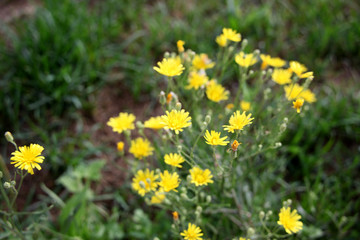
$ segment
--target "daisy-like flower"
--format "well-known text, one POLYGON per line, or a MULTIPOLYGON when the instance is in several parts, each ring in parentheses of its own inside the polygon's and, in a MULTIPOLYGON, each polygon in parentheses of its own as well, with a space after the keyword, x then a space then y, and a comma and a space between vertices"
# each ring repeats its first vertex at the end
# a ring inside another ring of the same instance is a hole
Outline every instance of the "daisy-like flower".
POLYGON ((235 59, 236 63, 242 67, 248 68, 249 67, 253 65, 257 62, 257 60, 252 53, 248 54, 243 53, 245 52, 241 52, 235 55, 235 59))
POLYGON ((316 97, 314 93, 310 90, 309 89, 305 89, 301 86, 299 84, 295 83, 295 84, 285 86, 284 88, 286 96, 288 100, 293 100, 298 98, 302 98, 307 102, 312 103, 316 101, 316 97))
POLYGON ((204 240, 200 237, 203 236, 202 230, 197 226, 194 224, 189 223, 188 225, 188 229, 183 231, 183 232, 179 234, 184 237, 185 240, 204 240))
POLYGON ((224 34, 222 34, 216 37, 216 43, 221 47, 226 47, 227 45, 227 39, 224 34))
POLYGON ((212 177, 213 177, 209 169, 207 169, 203 170, 198 167, 193 167, 190 171, 191 179, 191 183, 193 183, 197 186, 207 185, 209 183, 213 183, 212 177))
POLYGON ((269 55, 267 55, 261 54, 260 57, 262 61, 261 69, 265 69, 268 66, 270 66, 278 68, 284 66, 286 63, 286 61, 282 60, 283 59, 276 57, 278 58, 273 58, 269 55))
POLYGON ((240 104, 241 109, 244 111, 249 111, 251 107, 251 103, 246 101, 241 101, 240 104))
POLYGON ((152 147, 150 142, 146 139, 144 139, 140 137, 136 138, 136 139, 131 141, 131 145, 129 151, 129 152, 133 154, 136 158, 141 159, 148 156, 152 155, 154 148, 152 147))
POLYGON ((248 115, 247 116, 245 111, 241 115, 240 111, 236 111, 230 118, 229 123, 229 125, 223 125, 225 131, 226 130, 229 132, 234 133, 234 130, 241 130, 245 127, 243 126, 249 125, 253 122, 251 121, 255 118, 251 118, 251 113, 248 115))
POLYGON ((227 137, 222 137, 221 139, 220 134, 222 133, 211 130, 213 131, 209 132, 208 130, 206 130, 204 138, 205 138, 207 144, 212 145, 219 145, 224 146, 228 144, 229 142, 230 141, 226 141, 227 137))
POLYGON ((170 165, 175 167, 182 168, 181 163, 183 163, 185 161, 183 157, 180 155, 176 153, 169 153, 171 154, 167 154, 164 156, 164 160, 166 164, 170 165))
POLYGON ((37 144, 30 144, 30 146, 24 146, 18 147, 20 148, 11 154, 13 155, 10 159, 12 164, 16 167, 22 170, 25 169, 29 173, 33 175, 34 173, 34 168, 41 170, 41 165, 40 167, 39 163, 43 163, 45 157, 40 155, 44 149, 43 147, 37 144))
POLYGON ((290 61, 289 65, 290 65, 289 71, 292 72, 293 72, 300 78, 306 78, 313 77, 313 72, 306 72, 307 70, 307 68, 302 64, 296 61, 290 61))
POLYGON ((121 133, 126 130, 131 130, 135 129, 135 127, 134 122, 136 117, 132 114, 124 113, 119 113, 119 116, 110 118, 108 122, 107 123, 108 126, 112 127, 113 131, 116 132, 121 133))
POLYGON ((156 180, 158 179, 158 175, 155 174, 154 171, 150 171, 149 169, 144 170, 146 171, 140 170, 138 170, 135 176, 132 180, 132 188, 137 191, 139 195, 144 196, 146 192, 147 193, 151 191, 155 191, 157 186, 157 184, 156 180))
POLYGON ((291 79, 292 73, 289 71, 285 69, 275 69, 272 74, 272 80, 277 83, 281 85, 282 85, 286 84, 291 83, 291 79))
POLYGON ((181 52, 179 53, 184 52, 184 47, 183 47, 185 44, 185 42, 181 40, 178 40, 177 43, 178 52, 181 52))
POLYGON ((161 116, 162 120, 162 122, 165 126, 164 127, 165 129, 169 129, 174 130, 176 134, 178 134, 184 130, 182 129, 191 125, 191 117, 189 117, 189 112, 185 112, 184 108, 180 111, 176 110, 172 110, 171 112, 166 111, 166 115, 161 116))
POLYGON ((304 99, 307 102, 311 103, 316 102, 316 99, 317 101, 315 94, 309 89, 307 89, 303 91, 300 95, 300 97, 304 99))
POLYGON ((206 94, 209 100, 216 102, 219 102, 223 100, 227 100, 229 96, 229 91, 226 90, 222 85, 217 83, 214 81, 215 82, 211 82, 206 88, 206 94))
POLYGON ((175 172, 171 174, 166 170, 165 169, 164 173, 160 173, 160 177, 161 179, 158 185, 162 187, 165 192, 168 192, 172 190, 176 192, 177 192, 176 188, 179 186, 180 182, 179 175, 175 172))
POLYGON ((300 221, 301 217, 297 212, 297 210, 295 210, 291 211, 290 207, 283 207, 280 211, 279 216, 279 220, 277 223, 282 226, 284 227, 285 231, 289 234, 296 233, 301 230, 302 230, 303 227, 303 223, 300 221))
POLYGON ((213 68, 215 65, 215 63, 210 60, 212 59, 209 59, 207 54, 201 54, 199 55, 195 55, 195 56, 192 62, 192 66, 196 69, 198 70, 207 69, 213 68))
POLYGON ((304 103, 304 99, 300 98, 299 99, 295 99, 297 100, 293 102, 293 109, 294 107, 297 111, 297 113, 300 113, 301 107, 302 107, 304 103))
POLYGON ((223 34, 225 38, 231 41, 237 42, 241 41, 241 34, 236 32, 235 30, 228 28, 223 28, 222 33, 223 31, 222 35, 223 34))
POLYGON ((124 142, 123 141, 119 141, 117 144, 117 150, 120 152, 124 151, 124 142))
POLYGON ((165 199, 166 197, 165 192, 161 189, 159 189, 159 190, 155 192, 155 193, 151 198, 150 203, 153 204, 158 204, 162 203, 165 199))
POLYGON ((163 122, 162 124, 162 120, 161 116, 156 116, 158 117, 152 117, 146 121, 144 123, 144 127, 146 128, 150 128, 156 130, 162 129, 164 126, 163 122))
POLYGON ((202 74, 195 71, 191 71, 193 72, 190 72, 188 81, 189 83, 186 87, 186 89, 194 89, 196 90, 205 85, 208 81, 209 80, 206 74, 202 74))
POLYGON ((156 64, 160 67, 153 67, 154 70, 163 75, 171 77, 173 76, 177 76, 181 74, 185 68, 177 58, 165 58, 161 61, 156 64))

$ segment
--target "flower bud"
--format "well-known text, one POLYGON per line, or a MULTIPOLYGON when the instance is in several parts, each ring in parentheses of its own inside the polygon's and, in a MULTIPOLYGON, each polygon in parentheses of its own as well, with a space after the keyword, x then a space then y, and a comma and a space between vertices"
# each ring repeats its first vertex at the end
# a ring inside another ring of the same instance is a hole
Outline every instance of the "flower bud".
POLYGON ((3 174, 1 170, 0 173, 0 180, 3 176, 3 174))
POLYGON ((180 102, 177 102, 175 107, 177 111, 180 111, 182 106, 180 102))
POLYGON ((10 133, 12 132, 6 131, 8 132, 4 132, 6 133, 4 134, 7 141, 10 142, 14 142, 14 139, 12 134, 10 133))
POLYGON ((290 199, 289 200, 288 198, 287 203, 289 206, 292 204, 292 200, 290 199))
POLYGON ((165 52, 164 55, 165 58, 170 58, 171 56, 169 52, 165 52))
POLYGON ((260 211, 259 216, 260 219, 262 220, 265 216, 265 212, 264 211, 260 211))
POLYGON ((136 123, 136 127, 140 129, 143 129, 144 127, 144 125, 141 121, 137 121, 136 123))
POLYGON ((241 50, 242 52, 247 45, 248 43, 248 40, 247 39, 243 39, 242 43, 241 44, 241 50))
POLYGON ((288 123, 288 118, 286 116, 284 119, 284 123, 288 123))
POLYGON ((280 142, 276 142, 275 144, 275 148, 278 148, 282 146, 282 143, 280 142))
POLYGON ((206 198, 206 203, 211 203, 212 199, 213 198, 209 195, 207 195, 206 198))
POLYGON ((282 123, 280 126, 280 132, 284 132, 286 130, 287 126, 287 124, 286 123, 282 123))
POLYGON ((254 235, 255 234, 255 230, 254 229, 250 227, 249 229, 248 227, 247 234, 249 237, 250 237, 254 235))
POLYGON ((9 183, 13 186, 17 185, 16 184, 16 181, 13 180, 9 183))
POLYGON ((164 91, 161 91, 160 94, 159 98, 160 100, 160 104, 163 105, 166 103, 166 99, 164 91))
POLYGON ((4 182, 3 186, 5 187, 3 188, 10 189, 11 188, 11 184, 8 182, 4 182))
POLYGON ((182 149, 182 146, 180 145, 178 145, 177 148, 178 153, 181 153, 182 149))
POLYGON ((210 115, 206 115, 205 120, 205 121, 208 125, 211 121, 211 116, 210 115))
POLYGON ((263 147, 263 145, 261 144, 258 145, 259 150, 261 150, 263 147))

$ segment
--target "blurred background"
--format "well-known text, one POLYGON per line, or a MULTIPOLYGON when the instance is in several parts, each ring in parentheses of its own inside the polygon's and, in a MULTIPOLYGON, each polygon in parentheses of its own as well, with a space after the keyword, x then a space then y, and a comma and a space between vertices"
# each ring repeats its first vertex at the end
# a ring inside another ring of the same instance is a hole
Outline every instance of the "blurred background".
MULTIPOLYGON (((40 182, 45 182, 48 187, 60 192, 59 179, 71 169, 76 169, 89 160, 114 159, 113 152, 120 137, 112 132, 106 125, 107 120, 121 111, 131 111, 145 118, 156 106, 161 83, 152 68, 165 52, 176 50, 176 41, 180 39, 186 42, 185 47, 214 56, 217 46, 214 40, 224 27, 234 28, 250 41, 247 49, 258 49, 262 52, 288 60, 296 60, 306 65, 315 75, 312 87, 319 100, 311 106, 307 118, 300 118, 292 124, 282 142, 284 146, 279 153, 288 156, 289 179, 294 182, 305 183, 304 197, 298 197, 303 207, 314 212, 314 225, 318 226, 313 237, 321 239, 359 239, 360 180, 360 2, 353 0, 305 0, 301 1, 281 0, 245 1, 235 0, 219 1, 213 0, 201 1, 187 0, 181 1, 109 0, 95 1, 55 0, 0 0, 0 132, 11 131, 20 145, 36 142, 44 146, 46 159, 45 170, 34 176, 34 184, 29 192, 27 202, 35 202, 38 197, 36 193, 42 193, 40 182)), ((119 171, 103 167, 103 177, 95 179, 105 185, 120 186, 124 180, 119 171)), ((13 150, 2 137, 0 143, 1 156, 8 156, 13 150)), ((124 198, 120 189, 116 196, 124 211, 133 212, 124 198)), ((106 192, 106 187, 100 187, 100 192, 106 192)), ((151 227, 145 231, 158 231, 151 227)))

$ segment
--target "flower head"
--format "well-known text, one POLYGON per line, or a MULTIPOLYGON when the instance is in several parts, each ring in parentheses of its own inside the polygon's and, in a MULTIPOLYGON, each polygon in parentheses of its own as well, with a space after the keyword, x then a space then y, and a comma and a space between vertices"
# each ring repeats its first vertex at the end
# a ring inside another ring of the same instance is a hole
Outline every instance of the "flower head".
POLYGON ((248 54, 243 53, 245 52, 241 52, 235 55, 235 60, 237 64, 243 67, 247 68, 253 65, 257 62, 257 60, 252 53, 248 54))
POLYGON ((305 89, 301 86, 299 84, 295 83, 296 84, 289 85, 284 87, 285 92, 288 100, 293 100, 298 98, 302 98, 307 102, 312 103, 316 101, 316 97, 314 93, 310 90, 309 89, 305 89))
POLYGON ((124 142, 123 141, 119 141, 117 144, 117 150, 120 152, 124 151, 124 142))
POLYGON ((153 67, 154 70, 163 75, 172 77, 173 76, 177 76, 181 74, 185 68, 184 67, 178 59, 174 58, 164 58, 162 61, 157 63, 159 67, 153 67))
POLYGON ((185 44, 185 42, 181 40, 179 40, 177 42, 177 46, 179 52, 181 52, 179 53, 184 52, 184 47, 183 47, 185 44))
POLYGON ((233 130, 242 130, 244 126, 249 125, 253 122, 251 121, 255 118, 251 118, 251 113, 248 115, 247 116, 245 111, 241 115, 240 111, 236 111, 230 118, 229 123, 231 125, 223 125, 225 131, 226 130, 232 133, 235 131, 233 130))
POLYGON ((231 145, 231 148, 234 152, 237 151, 238 146, 241 144, 242 143, 240 143, 236 140, 235 139, 231 145))
POLYGON ((249 239, 245 239, 247 238, 240 237, 239 240, 251 240, 249 239))
POLYGON ((241 101, 240 104, 241 109, 244 111, 249 111, 251 107, 251 103, 246 101, 241 101))
POLYGON ((119 113, 119 116, 110 118, 108 122, 107 123, 108 126, 112 127, 113 131, 116 132, 121 133, 126 130, 131 130, 135 129, 135 127, 134 122, 136 117, 132 114, 124 113, 119 113))
POLYGON ((193 58, 192 64, 194 68, 199 70, 213 68, 215 64, 215 63, 210 60, 212 59, 209 59, 207 54, 201 54, 199 55, 195 55, 194 60, 193 58))
POLYGON ((307 70, 307 68, 302 64, 296 61, 290 61, 289 65, 290 65, 289 71, 292 72, 293 72, 300 78, 309 78, 309 77, 313 78, 313 72, 306 72, 307 70))
POLYGON ((196 90, 205 85, 208 81, 208 76, 207 78, 206 74, 202 74, 195 71, 191 71, 193 72, 190 72, 188 82, 189 80, 189 84, 185 87, 188 89, 194 89, 196 90))
POLYGON ((225 38, 231 41, 237 42, 241 41, 241 34, 236 32, 235 30, 228 28, 223 28, 223 30, 222 31, 225 38))
POLYGON ((180 235, 184 237, 185 240, 202 240, 201 236, 203 236, 202 230, 197 226, 194 224, 189 223, 188 225, 188 229, 183 231, 180 235))
POLYGON ((165 126, 164 127, 165 129, 169 129, 174 130, 176 134, 178 134, 184 130, 182 129, 191 125, 191 117, 189 117, 189 113, 183 109, 180 111, 176 110, 172 110, 171 112, 166 111, 166 115, 161 116, 162 120, 162 122, 165 126))
POLYGON ((229 96, 229 91, 226 90, 222 85, 215 82, 215 81, 208 84, 208 85, 206 89, 206 94, 208 98, 212 101, 217 102, 219 102, 223 100, 227 100, 229 96))
POLYGON ((227 39, 225 35, 223 34, 222 34, 216 37, 216 43, 221 47, 226 47, 227 45, 227 39))
POLYGON ((159 204, 163 202, 165 200, 166 196, 164 191, 160 188, 159 190, 155 192, 153 196, 151 198, 150 203, 153 204, 159 204))
POLYGON ((150 171, 149 169, 144 170, 146 171, 140 170, 138 170, 135 176, 132 180, 132 188, 137 191, 139 195, 144 196, 146 192, 155 191, 157 186, 156 180, 158 179, 158 175, 155 174, 154 171, 150 171))
POLYGON ((145 128, 149 128, 157 130, 162 129, 164 126, 163 122, 162 124, 162 120, 161 116, 156 116, 158 117, 152 117, 146 121, 144 122, 144 126, 145 128))
POLYGON ((229 110, 233 109, 234 108, 234 104, 232 103, 230 103, 226 105, 225 108, 229 110))
POLYGON ((40 167, 39 163, 43 163, 45 157, 40 155, 44 149, 43 147, 37 144, 30 144, 30 146, 24 146, 18 147, 20 148, 11 154, 13 155, 11 158, 11 164, 14 164, 15 167, 17 167, 22 170, 24 169, 28 171, 29 173, 33 175, 34 173, 34 168, 41 170, 41 165, 40 167))
POLYGON ((285 69, 275 69, 272 74, 272 80, 277 83, 281 85, 282 85, 286 84, 291 83, 291 79, 292 73, 285 69))
POLYGON ((146 139, 144 139, 140 137, 139 137, 134 140, 131 141, 131 145, 129 151, 129 152, 133 154, 136 158, 141 159, 144 157, 146 157, 152 155, 154 148, 152 147, 150 142, 146 139))
POLYGON ((274 67, 280 67, 284 66, 286 62, 280 58, 273 58, 269 55, 267 55, 261 54, 260 57, 262 61, 261 69, 265 69, 268 65, 274 67))
POLYGON ((171 154, 167 154, 164 156, 164 160, 166 164, 180 168, 182 168, 181 163, 183 163, 185 161, 183 157, 180 155, 176 153, 169 153, 171 154))
POLYGON ((303 225, 304 224, 300 221, 301 217, 297 212, 297 210, 293 210, 292 213, 290 207, 283 207, 280 211, 279 216, 279 220, 277 223, 282 226, 284 227, 285 231, 289 234, 296 233, 302 229, 303 225))
POLYGON ((300 112, 302 105, 303 107, 304 99, 300 98, 299 99, 295 99, 297 100, 293 102, 293 109, 294 107, 297 111, 297 113, 301 113, 300 112))
POLYGON ((157 184, 162 187, 165 192, 168 192, 172 190, 176 192, 177 192, 176 188, 179 186, 180 182, 179 175, 175 172, 171 174, 166 170, 165 169, 164 173, 160 173, 160 177, 161 179, 159 183, 157 184))
POLYGON ((229 142, 230 141, 226 141, 227 137, 222 137, 221 139, 220 134, 221 134, 220 132, 216 132, 212 130, 210 133, 208 130, 206 130, 204 138, 205 138, 207 144, 212 145, 219 145, 224 146, 228 144, 229 142))
POLYGON ((209 169, 207 169, 203 170, 198 167, 193 167, 190 171, 191 179, 191 183, 193 183, 197 186, 206 185, 209 183, 213 183, 212 177, 213 177, 209 169))
POLYGON ((172 212, 174 222, 175 220, 176 222, 179 218, 179 215, 177 211, 173 211, 175 212, 172 212))

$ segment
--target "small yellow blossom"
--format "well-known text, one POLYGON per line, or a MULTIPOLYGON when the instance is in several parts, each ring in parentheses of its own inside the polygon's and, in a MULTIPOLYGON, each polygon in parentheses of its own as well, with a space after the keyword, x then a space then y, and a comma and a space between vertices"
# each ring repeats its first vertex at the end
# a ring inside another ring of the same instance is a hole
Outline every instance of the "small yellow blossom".
POLYGON ((230 104, 227 104, 225 108, 230 110, 234 108, 234 104, 232 103, 228 103, 230 104))
POLYGON ((302 107, 304 103, 304 99, 300 98, 297 98, 299 99, 295 99, 297 100, 293 102, 293 109, 294 107, 297 111, 297 113, 300 113, 301 107, 302 107))
POLYGON ((295 83, 296 84, 289 85, 284 87, 285 92, 288 100, 293 100, 298 98, 302 98, 307 102, 312 103, 316 101, 316 97, 314 93, 311 90, 307 89, 306 90, 301 86, 299 84, 295 83))
POLYGON ((188 229, 183 231, 183 232, 179 234, 184 237, 185 240, 204 240, 200 237, 203 236, 202 230, 197 226, 194 224, 189 223, 188 225, 188 229))
POLYGON ((110 118, 108 122, 107 123, 108 126, 112 127, 113 131, 116 132, 121 133, 126 130, 131 130, 135 129, 134 120, 135 122, 135 117, 133 114, 123 113, 119 113, 119 116, 110 118))
POLYGON ((226 90, 222 85, 215 82, 214 82, 210 84, 209 83, 206 89, 206 94, 209 100, 216 102, 219 102, 223 100, 227 100, 229 96, 229 91, 226 90))
POLYGON ((247 116, 245 111, 241 115, 240 111, 236 111, 230 118, 229 123, 231 125, 223 125, 225 131, 226 130, 232 133, 235 131, 233 130, 242 130, 244 126, 249 125, 253 122, 251 121, 255 118, 251 118, 251 113, 248 115, 247 116))
POLYGON ((257 60, 252 53, 248 54, 243 53, 245 52, 241 52, 235 55, 235 60, 237 64, 243 67, 247 68, 253 65, 257 62, 257 60))
POLYGON ((165 129, 169 129, 174 130, 177 135, 178 133, 183 131, 183 128, 188 127, 191 125, 191 117, 189 117, 189 113, 183 109, 180 111, 176 110, 172 110, 171 112, 166 111, 166 115, 161 116, 162 120, 162 122, 165 126, 164 127, 165 129))
POLYGON ((149 128, 157 130, 162 129, 164 126, 163 122, 162 124, 162 120, 161 116, 156 116, 158 117, 152 117, 146 121, 144 122, 144 126, 145 128, 149 128))
POLYGON ((289 234, 296 233, 301 230, 302 230, 303 226, 303 223, 300 221, 301 217, 297 212, 297 210, 293 210, 292 213, 290 207, 283 207, 280 211, 279 216, 279 220, 277 223, 280 225, 284 227, 285 231, 289 234))
POLYGON ((166 101, 166 102, 168 105, 171 101, 173 97, 173 95, 171 91, 167 96, 166 101))
POLYGON ((235 30, 228 28, 223 28, 223 30, 222 31, 225 38, 231 41, 237 42, 241 41, 241 34, 236 32, 235 30))
POLYGON ((241 144, 242 143, 240 143, 236 140, 235 139, 231 145, 231 148, 234 152, 237 151, 238 146, 241 144))
POLYGON ((262 61, 261 69, 265 69, 268 66, 270 66, 278 68, 284 66, 286 63, 286 61, 282 60, 283 59, 276 57, 278 58, 273 58, 269 55, 267 55, 261 54, 260 57, 262 61))
POLYGON ((240 104, 241 109, 244 111, 249 111, 251 107, 251 103, 246 101, 241 101, 240 104))
POLYGON ((226 47, 227 45, 227 39, 224 34, 222 34, 216 37, 216 43, 221 47, 226 47))
POLYGON ((41 165, 40 167, 39 163, 43 163, 45 157, 40 155, 44 149, 43 147, 37 144, 30 144, 30 146, 23 146, 19 147, 19 150, 17 150, 10 155, 14 155, 10 158, 12 165, 13 163, 15 168, 16 167, 22 170, 25 169, 29 173, 33 175, 34 173, 34 168, 41 170, 41 165))
POLYGON ((224 146, 228 144, 229 142, 230 141, 226 141, 227 137, 222 137, 221 139, 220 134, 221 134, 220 132, 216 132, 212 130, 210 133, 207 129, 204 137, 206 141, 207 144, 212 145, 219 145, 224 146))
POLYGON ((160 173, 160 176, 161 180, 158 184, 162 187, 165 192, 168 192, 172 190, 176 192, 177 192, 176 188, 179 186, 180 182, 179 175, 175 172, 171 174, 166 170, 165 169, 164 173, 160 173))
POLYGON ((304 99, 307 102, 311 103, 316 102, 316 99, 317 101, 315 94, 309 89, 307 89, 303 91, 300 95, 300 97, 304 99))
POLYGON ((300 78, 313 78, 313 72, 306 72, 307 70, 307 68, 302 64, 296 61, 290 61, 289 65, 290 65, 289 71, 292 72, 293 72, 300 78))
POLYGON ((158 204, 162 203, 165 199, 166 197, 165 192, 161 189, 157 191, 156 191, 152 197, 151 198, 150 203, 153 204, 158 204))
POLYGON ((239 240, 251 240, 249 239, 245 239, 247 238, 240 237, 239 240))
POLYGON ((193 167, 190 171, 191 179, 191 183, 193 183, 197 186, 206 185, 209 183, 213 183, 212 177, 213 177, 209 169, 207 169, 203 170, 198 167, 193 167))
POLYGON ((124 142, 123 141, 119 141, 117 144, 117 149, 120 153, 121 152, 124 150, 124 142))
POLYGON ((164 160, 166 164, 180 168, 182 168, 181 163, 183 163, 185 161, 183 157, 180 155, 176 153, 169 153, 171 154, 167 154, 164 156, 164 160))
POLYGON ((189 83, 186 87, 186 89, 194 89, 196 90, 205 85, 209 80, 206 74, 202 74, 195 71, 191 71, 193 72, 190 72, 188 81, 189 83))
POLYGON ((177 58, 165 58, 161 61, 163 62, 159 62, 156 64, 160 67, 153 67, 154 70, 163 75, 172 77, 173 76, 177 76, 181 74, 185 68, 177 58))
POLYGON ((140 137, 139 137, 134 140, 131 141, 131 145, 129 151, 129 152, 133 154, 136 158, 141 159, 148 156, 152 155, 154 149, 151 145, 149 141, 140 137))
POLYGON ((181 40, 178 40, 177 43, 178 52, 181 52, 179 53, 184 52, 184 47, 183 47, 185 44, 185 42, 181 40))
POLYGON ((195 55, 195 56, 192 62, 192 66, 196 69, 199 70, 213 68, 215 64, 214 62, 213 62, 209 59, 207 54, 201 54, 199 55, 195 55))
POLYGON ((158 179, 158 175, 155 174, 154 171, 150 171, 149 169, 144 170, 146 171, 140 170, 138 170, 135 176, 132 180, 132 188, 137 191, 139 195, 144 196, 146 192, 155 191, 157 186, 156 180, 158 179))
POLYGON ((179 215, 177 211, 173 211, 175 212, 172 212, 173 218, 174 221, 178 221, 179 219, 179 215))
POLYGON ((285 69, 275 69, 272 74, 272 80, 277 83, 281 85, 282 85, 286 84, 291 83, 291 79, 292 73, 285 69))

